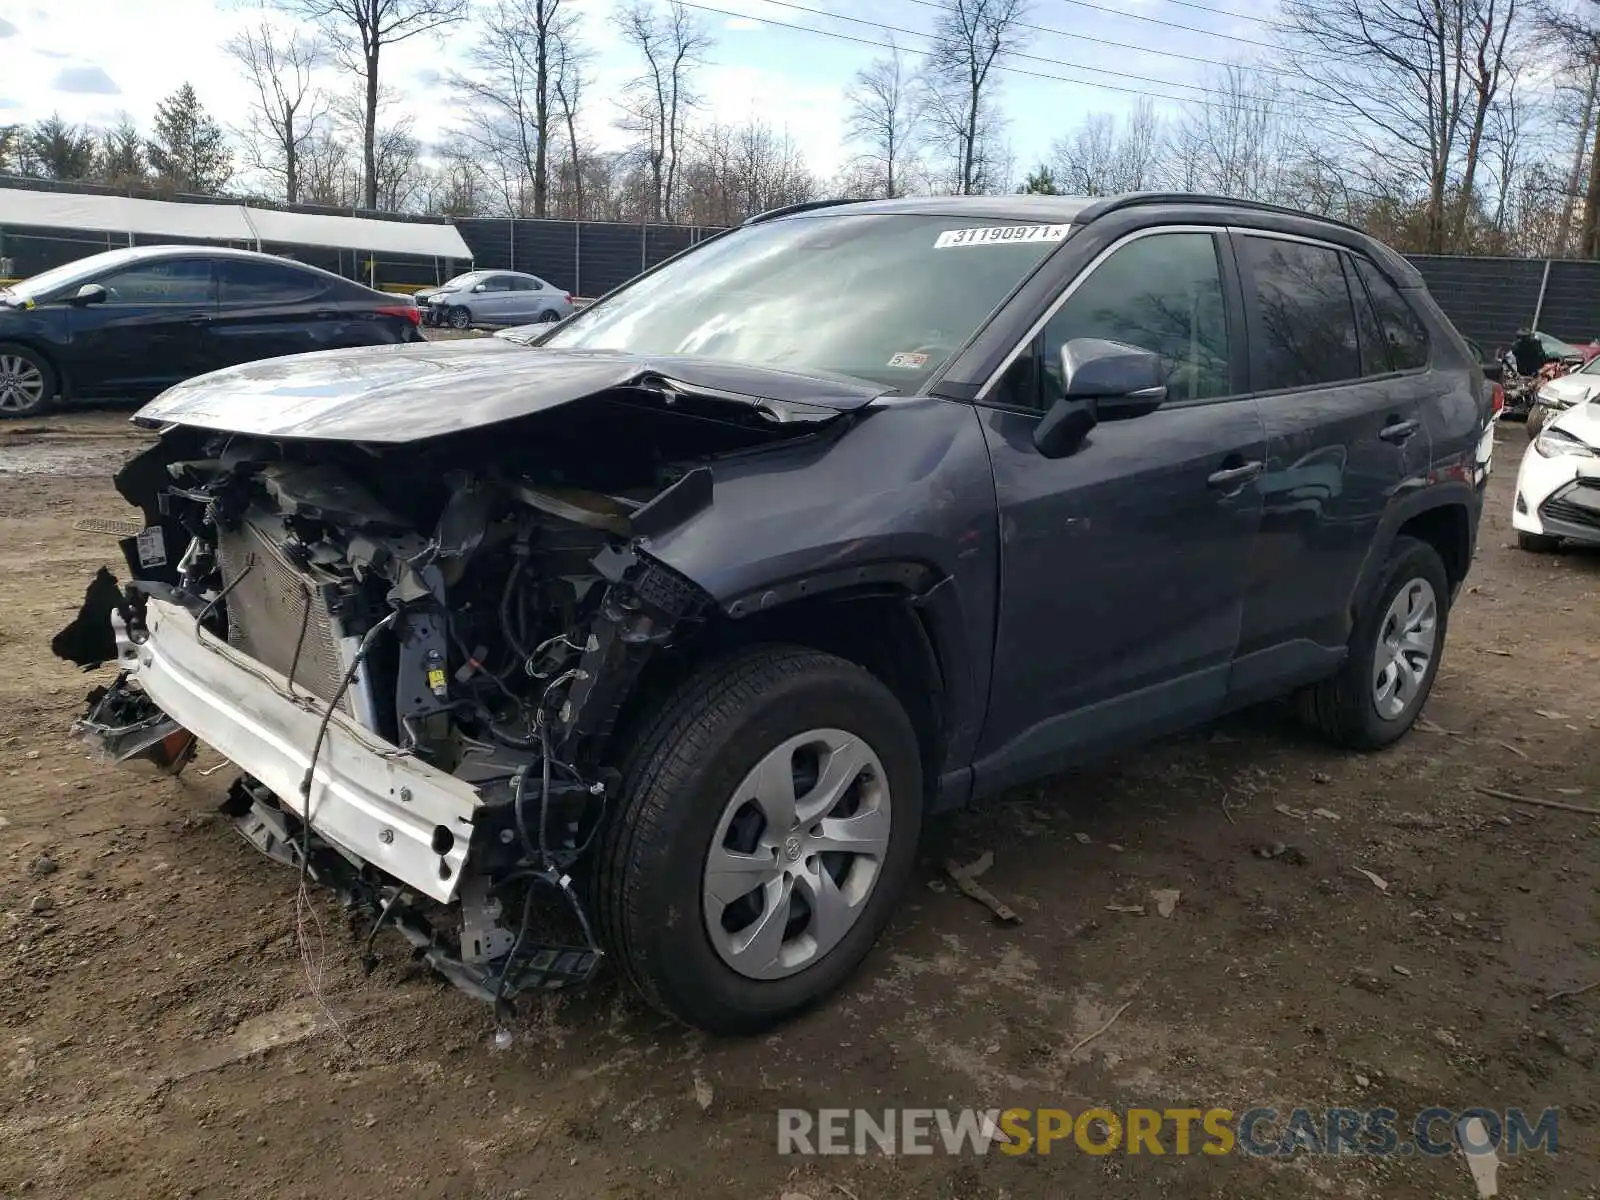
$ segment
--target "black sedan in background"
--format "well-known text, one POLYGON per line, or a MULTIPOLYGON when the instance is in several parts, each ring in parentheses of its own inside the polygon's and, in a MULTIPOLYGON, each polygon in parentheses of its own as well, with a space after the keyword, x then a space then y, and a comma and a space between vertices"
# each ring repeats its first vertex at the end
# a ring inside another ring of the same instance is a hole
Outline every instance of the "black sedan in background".
POLYGON ((50 270, 0 290, 0 417, 34 416, 60 400, 145 398, 187 378, 240 363, 308 351, 421 341, 420 313, 410 298, 389 295, 307 265, 248 251, 182 246, 152 246, 109 251, 50 270))

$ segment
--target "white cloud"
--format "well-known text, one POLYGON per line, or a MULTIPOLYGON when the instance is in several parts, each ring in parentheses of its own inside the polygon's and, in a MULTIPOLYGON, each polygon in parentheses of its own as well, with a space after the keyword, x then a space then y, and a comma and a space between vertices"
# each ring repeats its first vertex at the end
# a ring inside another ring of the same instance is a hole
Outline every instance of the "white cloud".
POLYGON ((65 67, 57 73, 50 86, 52 91, 80 95, 120 95, 121 89, 105 70, 96 66, 65 67))

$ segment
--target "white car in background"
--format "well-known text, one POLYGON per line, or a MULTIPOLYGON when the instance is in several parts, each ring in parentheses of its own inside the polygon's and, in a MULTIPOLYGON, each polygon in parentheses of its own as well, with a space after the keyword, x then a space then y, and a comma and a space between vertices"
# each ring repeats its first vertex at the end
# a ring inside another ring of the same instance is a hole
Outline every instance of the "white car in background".
MULTIPOLYGON (((1600 546, 1600 403, 1585 398, 1549 418, 1524 455, 1518 476, 1512 519, 1519 547, 1531 551, 1552 551, 1564 540, 1600 546)), ((1581 373, 1547 383, 1546 388, 1587 378, 1581 373)), ((1600 376, 1588 381, 1600 385, 1600 376)))

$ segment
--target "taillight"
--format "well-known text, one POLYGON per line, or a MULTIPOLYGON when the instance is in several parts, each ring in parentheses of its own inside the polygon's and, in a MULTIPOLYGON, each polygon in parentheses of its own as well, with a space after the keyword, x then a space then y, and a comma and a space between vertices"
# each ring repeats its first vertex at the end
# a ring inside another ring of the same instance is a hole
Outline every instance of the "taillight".
POLYGON ((568 293, 565 297, 566 302, 570 307, 573 303, 574 299, 573 294, 568 293))
POLYGON ((382 316, 395 317, 407 320, 414 325, 421 325, 421 311, 416 304, 401 306, 381 306, 376 309, 377 315, 382 316))
POLYGON ((1505 404, 1505 394, 1503 386, 1498 382, 1493 382, 1492 387, 1492 417, 1499 417, 1503 411, 1505 404))

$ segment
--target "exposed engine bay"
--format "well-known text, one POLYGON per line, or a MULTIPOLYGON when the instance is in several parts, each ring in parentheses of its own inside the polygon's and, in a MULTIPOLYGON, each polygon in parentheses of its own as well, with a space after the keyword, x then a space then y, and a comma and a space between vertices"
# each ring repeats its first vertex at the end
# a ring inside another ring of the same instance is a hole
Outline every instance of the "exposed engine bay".
POLYGON ((585 858, 620 784, 612 740, 647 662, 683 644, 711 615, 708 596, 646 551, 649 535, 684 523, 713 502, 713 463, 817 432, 827 421, 791 412, 780 419, 743 399, 684 393, 659 380, 584 399, 555 412, 404 445, 256 437, 176 425, 117 475, 118 491, 145 514, 145 530, 121 543, 133 580, 121 587, 104 570, 91 586, 78 620, 56 637, 55 652, 87 667, 116 661, 117 682, 95 690, 79 733, 113 759, 146 758, 178 771, 199 738, 243 768, 222 809, 257 849, 343 894, 371 940, 385 926, 402 932, 428 962, 462 988, 488 1001, 588 980, 601 958, 580 891, 585 858))

